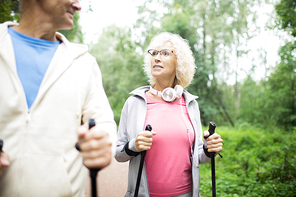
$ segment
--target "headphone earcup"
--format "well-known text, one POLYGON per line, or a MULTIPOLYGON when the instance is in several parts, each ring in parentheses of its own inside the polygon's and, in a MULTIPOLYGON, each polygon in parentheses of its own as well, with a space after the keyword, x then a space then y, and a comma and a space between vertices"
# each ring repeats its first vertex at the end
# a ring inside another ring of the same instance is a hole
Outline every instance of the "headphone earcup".
POLYGON ((170 87, 165 88, 162 92, 156 90, 151 87, 153 86, 150 86, 150 92, 155 95, 161 95, 163 99, 167 102, 171 102, 175 100, 176 98, 180 98, 183 93, 183 87, 179 85, 176 85, 174 89, 170 87))
POLYGON ((180 85, 176 85, 174 89, 176 93, 176 95, 179 99, 180 98, 183 92, 183 87, 180 85))
POLYGON ((167 87, 169 88, 165 88, 162 92, 162 97, 165 101, 170 102, 174 101, 175 100, 177 96, 176 92, 173 88, 167 87))

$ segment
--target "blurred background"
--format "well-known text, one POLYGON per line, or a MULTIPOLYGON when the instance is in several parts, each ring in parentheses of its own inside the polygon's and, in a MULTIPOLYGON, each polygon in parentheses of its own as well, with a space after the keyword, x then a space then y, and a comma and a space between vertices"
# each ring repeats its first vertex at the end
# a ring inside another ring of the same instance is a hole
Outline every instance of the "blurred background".
MULTIPOLYGON (((179 34, 189 42, 196 61, 197 70, 192 84, 186 89, 193 94, 199 96, 198 101, 201 113, 202 124, 206 130, 210 121, 216 122, 217 130, 224 140, 223 159, 217 157, 217 196, 296 196, 296 172, 296 135, 296 0, 149 0, 81 0, 82 11, 76 14, 74 20, 74 29, 67 31, 60 31, 71 41, 88 45, 90 53, 95 56, 102 72, 104 87, 115 116, 115 121, 119 122, 121 110, 125 101, 133 89, 148 83, 142 67, 144 54, 151 39, 159 32, 166 31, 179 34)), ((19 21, 18 0, 0 0, 0 23, 8 20, 19 21)), ((201 167, 202 180, 201 191, 203 196, 211 196, 210 167, 208 163, 201 167)))

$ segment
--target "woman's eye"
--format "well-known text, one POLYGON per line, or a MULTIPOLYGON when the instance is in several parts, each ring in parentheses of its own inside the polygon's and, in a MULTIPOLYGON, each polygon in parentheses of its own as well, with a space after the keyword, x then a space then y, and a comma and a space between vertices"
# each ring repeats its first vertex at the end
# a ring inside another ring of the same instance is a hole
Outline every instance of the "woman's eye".
POLYGON ((169 56, 169 52, 168 51, 164 51, 163 53, 165 56, 169 56))
POLYGON ((153 51, 152 54, 154 56, 155 56, 159 53, 157 51, 153 51))

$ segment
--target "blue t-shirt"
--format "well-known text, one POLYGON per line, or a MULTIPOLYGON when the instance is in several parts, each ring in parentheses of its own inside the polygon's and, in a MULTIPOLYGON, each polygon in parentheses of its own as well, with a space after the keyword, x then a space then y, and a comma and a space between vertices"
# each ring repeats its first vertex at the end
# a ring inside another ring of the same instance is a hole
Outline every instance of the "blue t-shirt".
POLYGON ((28 108, 30 108, 36 97, 41 83, 49 65, 60 43, 59 41, 49 41, 35 38, 24 35, 9 27, 7 32, 10 34, 14 48, 16 64, 18 75, 21 81, 27 100, 28 108))

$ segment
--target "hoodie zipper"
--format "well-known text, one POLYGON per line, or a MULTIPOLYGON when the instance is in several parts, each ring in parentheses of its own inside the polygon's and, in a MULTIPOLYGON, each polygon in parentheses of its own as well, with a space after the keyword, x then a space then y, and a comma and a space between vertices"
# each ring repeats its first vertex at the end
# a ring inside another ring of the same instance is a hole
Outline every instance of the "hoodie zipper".
MULTIPOLYGON (((27 106, 26 121, 25 132, 27 132, 28 126, 29 122, 30 124, 31 118, 31 113, 30 108, 29 110, 27 106)), ((21 193, 22 189, 21 187, 22 187, 21 183, 20 181, 17 187, 17 197, 19 197, 21 193)), ((23 170, 23 157, 20 162, 21 169, 20 167, 19 171, 20 169, 19 175, 20 173, 20 179, 22 178, 23 170)), ((26 103, 27 105, 27 102, 26 103)))
POLYGON ((31 120, 31 114, 29 109, 27 112, 26 120, 27 126, 28 124, 31 120))

